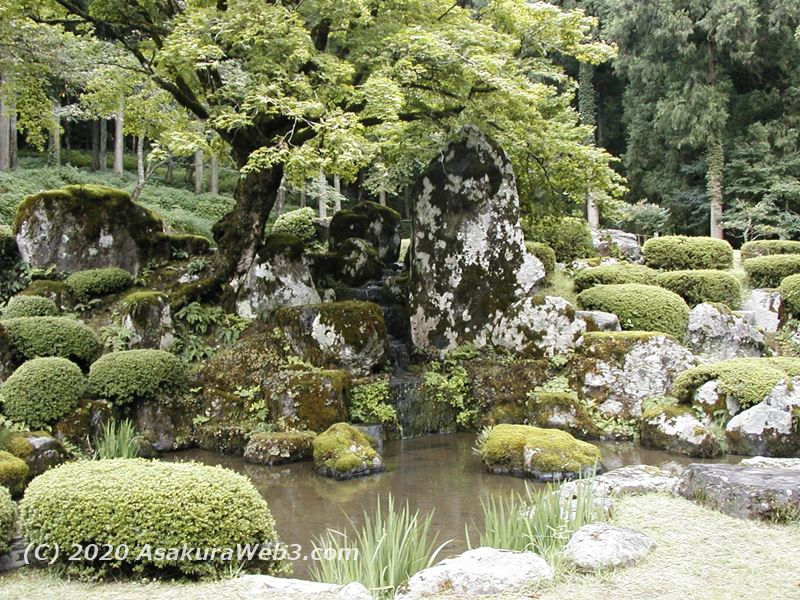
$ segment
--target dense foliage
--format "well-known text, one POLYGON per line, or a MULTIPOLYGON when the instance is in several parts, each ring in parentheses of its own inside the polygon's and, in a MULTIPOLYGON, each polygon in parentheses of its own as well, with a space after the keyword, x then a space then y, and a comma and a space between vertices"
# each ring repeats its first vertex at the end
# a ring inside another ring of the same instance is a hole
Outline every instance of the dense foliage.
POLYGON ((575 291, 580 292, 596 285, 607 284, 621 284, 634 283, 650 285, 655 285, 657 272, 643 265, 620 263, 621 264, 602 265, 581 270, 576 275, 574 279, 575 291))
POLYGON ((15 296, 10 299, 7 305, 2 311, 2 318, 7 319, 22 317, 51 316, 56 316, 60 311, 53 301, 48 298, 37 296, 15 296))
POLYGON ((706 237, 667 236, 657 238, 652 238, 646 241, 642 248, 646 264, 654 269, 675 270, 698 269, 730 269, 733 262, 733 250, 727 241, 706 237))
POLYGON ((121 405, 147 401, 168 402, 180 400, 187 388, 187 380, 186 367, 177 356, 165 351, 150 349, 143 349, 108 353, 92 364, 89 374, 89 388, 93 395, 121 405))
POLYGON ((9 340, 13 353, 23 360, 41 357, 56 356, 69 359, 86 368, 96 359, 102 348, 101 342, 94 330, 82 322, 72 317, 21 317, 2 321, 2 325, 9 340))
POLYGON ((778 288, 785 277, 800 273, 800 254, 780 254, 757 257, 743 261, 744 269, 752 286, 756 288, 778 288))
POLYGON ((86 302, 94 298, 121 291, 129 287, 133 282, 133 277, 125 270, 113 267, 80 271, 72 274, 66 279, 66 283, 75 298, 82 302, 86 302))
POLYGON ((729 272, 716 270, 685 270, 660 273, 656 279, 656 284, 678 294, 691 306, 706 302, 715 303, 722 303, 734 309, 738 308, 741 298, 741 287, 737 278, 729 272))
POLYGON ((591 233, 587 223, 582 219, 574 217, 565 217, 561 218, 549 217, 525 226, 526 239, 547 244, 552 248, 558 261, 568 263, 575 259, 596 256, 596 251, 592 242, 591 233))
POLYGON ((9 490, 0 485, 0 555, 4 554, 10 550, 10 543, 14 530, 16 519, 16 506, 11 497, 9 490))
POLYGON ((526 248, 528 252, 537 257, 541 262, 545 271, 545 276, 549 277, 554 273, 556 266, 556 256, 554 251, 548 244, 540 242, 526 242, 526 248))
POLYGON ((800 241, 778 240, 757 240, 743 244, 741 248, 741 258, 744 260, 761 256, 780 254, 800 254, 800 241))

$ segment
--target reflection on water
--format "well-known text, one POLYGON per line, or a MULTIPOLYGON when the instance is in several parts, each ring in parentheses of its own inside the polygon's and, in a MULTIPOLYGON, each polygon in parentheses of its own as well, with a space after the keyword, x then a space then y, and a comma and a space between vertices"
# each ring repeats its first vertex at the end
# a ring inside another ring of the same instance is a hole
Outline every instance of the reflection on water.
MULTIPOLYGON (((241 457, 227 457, 200 450, 177 452, 165 456, 166 460, 194 460, 207 464, 225 466, 248 476, 267 500, 276 520, 279 534, 286 544, 302 544, 305 551, 310 550, 310 541, 328 528, 340 530, 348 527, 349 520, 358 525, 363 521, 363 510, 374 510, 378 496, 391 494, 400 502, 408 501, 413 510, 419 509, 421 513, 434 512, 432 529, 438 531, 438 541, 453 540, 445 554, 455 554, 465 549, 465 524, 479 521, 481 517, 481 498, 524 490, 526 481, 514 477, 488 474, 483 470, 479 460, 471 451, 475 436, 470 434, 455 434, 386 442, 384 449, 386 472, 374 476, 346 481, 335 481, 315 475, 311 462, 271 467, 246 464, 241 457)), ((660 465, 668 462, 684 464, 699 461, 686 457, 644 449, 633 443, 599 443, 605 467, 611 469, 630 464, 660 465)), ((295 563, 294 575, 302 577, 308 573, 304 563, 295 563)), ((739 458, 732 457, 723 461, 738 462, 739 458)))

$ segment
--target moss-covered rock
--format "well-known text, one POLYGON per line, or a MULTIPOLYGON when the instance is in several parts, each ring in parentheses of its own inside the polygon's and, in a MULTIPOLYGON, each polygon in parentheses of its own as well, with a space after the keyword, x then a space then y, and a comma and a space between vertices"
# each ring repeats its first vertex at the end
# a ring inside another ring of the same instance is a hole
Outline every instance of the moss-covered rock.
POLYGON ((351 380, 347 371, 341 370, 299 371, 282 371, 267 378, 262 382, 262 391, 266 400, 272 422, 282 418, 288 427, 315 431, 324 431, 332 425, 347 419, 350 398, 351 380))
POLYGON ((126 270, 115 267, 108 267, 79 271, 71 274, 65 282, 74 297, 82 302, 87 302, 92 299, 123 291, 133 284, 133 278, 126 270))
POLYGON ((206 424, 199 426, 196 430, 196 435, 198 446, 202 449, 215 452, 219 454, 232 455, 243 455, 251 434, 248 427, 237 424, 206 424))
POLYGON ((49 316, 57 316, 60 310, 50 298, 39 296, 35 296, 19 295, 11 298, 6 306, 2 311, 2 318, 6 319, 22 317, 49 316))
POLYGON ((23 261, 11 228, 5 225, 0 225, 0 301, 5 301, 26 286, 29 280, 29 268, 23 261))
POLYGON ((62 443, 74 445, 86 451, 91 451, 93 442, 101 435, 103 425, 113 416, 112 404, 103 400, 82 400, 77 407, 53 425, 52 430, 54 437, 62 443))
POLYGON ((390 403, 395 407, 403 437, 409 438, 427 435, 449 434, 457 432, 457 423, 458 409, 450 404, 439 400, 438 395, 432 394, 426 383, 425 378, 419 375, 410 373, 402 373, 392 377, 390 383, 390 403))
POLYGON ((16 520, 16 506, 12 499, 9 490, 0 485, 0 556, 8 552, 11 548, 11 541, 15 530, 16 520))
POLYGON ((79 320, 69 317, 21 317, 2 321, 11 350, 19 364, 29 359, 53 356, 70 359, 85 370, 99 356, 102 346, 99 337, 92 329, 79 320))
POLYGON ((313 443, 316 437, 316 433, 309 431, 288 431, 273 433, 262 433, 254 434, 250 439, 245 450, 244 457, 246 462, 265 465, 274 465, 311 460, 313 456, 313 443))
POLYGON ((683 270, 662 273, 657 276, 656 285, 663 287, 681 296, 690 307, 703 303, 722 303, 733 309, 738 308, 741 302, 741 287, 737 278, 731 272, 715 270, 683 270))
POLYGON ((29 468, 30 478, 36 477, 50 468, 67 461, 67 454, 62 444, 46 431, 31 432, 27 431, 15 431, 8 435, 3 444, 3 449, 20 458, 26 462, 29 468))
POLYGON ((741 248, 741 256, 742 260, 763 256, 781 254, 800 254, 800 241, 780 240, 756 240, 744 243, 741 248))
POLYGON ((643 247, 643 252, 646 264, 652 268, 668 270, 706 269, 731 269, 733 261, 733 249, 727 241, 708 237, 668 236, 656 237, 646 241, 643 247))
POLYGON ((198 399, 193 396, 185 396, 178 401, 174 400, 168 403, 153 401, 146 401, 138 403, 132 411, 136 426, 143 441, 147 442, 152 450, 159 452, 163 452, 182 449, 190 446, 194 440, 194 418, 201 413, 198 399))
POLYGON ((657 271, 643 265, 624 263, 601 265, 580 270, 575 276, 574 285, 577 293, 597 285, 620 284, 635 284, 656 285, 657 271))
POLYGON ((382 271, 382 264, 375 248, 367 241, 355 238, 349 238, 338 245, 334 276, 338 280, 350 286, 359 286, 379 277, 382 271))
POLYGON ((6 451, 0 451, 0 486, 7 488, 13 495, 21 494, 24 489, 26 483, 29 475, 29 468, 25 461, 6 451))
POLYGON ((640 437, 642 446, 690 456, 705 458, 715 457, 724 453, 719 441, 708 427, 699 421, 693 410, 689 406, 675 404, 657 406, 646 411, 642 416, 640 424, 640 437))
POLYGON ((784 278, 800 273, 800 254, 779 254, 781 255, 761 256, 743 261, 744 269, 753 288, 778 288, 784 278))
POLYGON ((526 419, 529 424, 548 429, 558 429, 566 431, 575 436, 581 438, 595 437, 600 433, 587 406, 578 397, 576 393, 563 391, 556 392, 537 391, 529 394, 529 398, 526 406, 527 410, 526 419))
POLYGON ((373 446, 373 441, 360 430, 346 423, 337 423, 316 437, 313 442, 313 454, 315 469, 317 473, 323 476, 341 480, 370 475, 384 470, 385 466, 381 458, 373 446))
POLYGON ((130 293, 124 297, 121 303, 123 322, 123 326, 130 332, 129 349, 152 349, 167 350, 174 341, 174 325, 168 296, 164 293, 150 290, 143 290, 130 293))
POLYGON ((493 427, 487 436, 480 451, 481 459, 487 470, 493 473, 521 476, 543 481, 554 481, 574 478, 602 470, 600 451, 593 445, 576 439, 567 432, 555 429, 545 429, 524 425, 498 425, 493 427))
POLYGON ((329 226, 329 241, 332 249, 339 250, 341 245, 350 238, 357 238, 367 241, 375 250, 378 261, 385 264, 392 263, 398 260, 400 248, 400 215, 397 211, 374 202, 362 202, 349 209, 341 210, 334 214, 329 226))
POLYGON ((511 350, 516 354, 529 358, 548 358, 569 354, 587 327, 585 321, 577 318, 573 306, 563 298, 554 296, 525 298, 510 305, 498 321, 492 333, 491 341, 494 346, 511 350))
POLYGON ((73 307, 75 300, 72 296, 69 288, 64 281, 56 280, 40 279, 32 282, 23 290, 19 294, 19 296, 43 297, 49 299, 62 311, 69 310, 73 307))
POLYGON ((324 367, 343 368, 355 374, 366 375, 385 360, 387 351, 386 327, 381 309, 378 305, 369 302, 345 301, 295 307, 284 307, 274 313, 272 321, 276 326, 282 328, 289 344, 293 351, 315 366, 324 367))

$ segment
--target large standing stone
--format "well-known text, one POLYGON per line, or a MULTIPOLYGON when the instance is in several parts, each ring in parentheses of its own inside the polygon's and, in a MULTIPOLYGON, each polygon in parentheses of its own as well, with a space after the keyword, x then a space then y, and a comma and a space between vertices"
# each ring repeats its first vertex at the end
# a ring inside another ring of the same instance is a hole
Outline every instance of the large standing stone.
POLYGON ((738 454, 783 457, 791 457, 800 452, 800 378, 793 378, 789 384, 785 381, 781 381, 774 387, 763 401, 735 415, 727 424, 725 433, 730 451, 738 454))
POLYGON ((335 213, 330 223, 329 232, 331 250, 338 251, 341 244, 350 238, 358 238, 366 241, 376 250, 378 260, 385 264, 392 263, 398 260, 401 241, 399 228, 400 222, 400 215, 397 211, 374 202, 363 202, 350 209, 346 209, 335 213))
POLYGON ((586 321, 576 318, 576 312, 570 303, 561 297, 547 296, 543 298, 524 298, 511 305, 504 313, 495 327, 491 338, 494 345, 512 350, 523 356, 533 358, 551 358, 557 355, 564 355, 572 350, 576 342, 586 329, 586 321))
POLYGON ((616 527, 603 523, 586 524, 578 529, 571 537, 564 550, 564 555, 566 559, 580 569, 586 571, 595 571, 612 568, 632 566, 652 550, 655 546, 655 541, 648 535, 629 528, 616 527))
POLYGON ((721 445, 712 432, 707 426, 699 421, 691 407, 687 405, 661 407, 645 412, 640 423, 641 442, 643 446, 698 457, 713 457, 723 454, 721 445))
POLYGON ((764 335, 752 326, 742 317, 733 313, 726 306, 719 304, 702 303, 694 307, 690 312, 685 344, 695 353, 713 362, 738 357, 760 357, 764 348, 764 335))
POLYGON ((751 324, 767 332, 776 332, 779 325, 779 316, 781 304, 780 294, 778 290, 766 289, 754 289, 742 305, 742 312, 749 316, 751 324))
POLYGON ((637 263, 642 262, 642 249, 635 234, 615 229, 592 230, 592 242, 599 255, 603 257, 614 257, 623 258, 631 262, 637 263))
POLYGON ((320 432, 326 430, 332 425, 347 420, 347 408, 349 404, 351 381, 347 372, 343 370, 300 371, 290 370, 271 375, 262 382, 262 389, 272 421, 276 422, 283 419, 289 427, 320 432))
POLYGON ((520 593, 525 587, 553 578, 553 571, 544 559, 532 552, 516 552, 485 547, 481 547, 443 561, 413 575, 405 586, 401 588, 395 596, 396 600, 415 600, 443 595, 453 595, 460 598, 470 598, 479 596, 520 593))
POLYGON ((419 350, 446 351, 470 341, 481 347, 490 340, 492 327, 512 303, 532 293, 545 275, 541 262, 526 251, 519 219, 519 201, 512 167, 504 152, 474 127, 465 127, 457 140, 453 142, 430 164, 418 183, 412 221, 411 276, 409 285, 412 341, 419 350))
POLYGON ((123 301, 123 326, 130 332, 129 349, 154 349, 167 350, 174 341, 174 328, 168 296, 159 292, 144 291, 130 293, 123 301))
POLYGON ((235 281, 232 285, 239 288, 236 303, 236 310, 239 315, 246 318, 252 318, 267 314, 280 307, 319 303, 321 300, 312 280, 309 265, 304 255, 303 241, 292 235, 283 233, 270 235, 241 281, 235 281))
POLYGON ((353 286, 359 286, 379 277, 382 271, 382 264, 374 247, 366 241, 358 238, 350 238, 339 244, 335 264, 335 277, 346 284, 353 286))

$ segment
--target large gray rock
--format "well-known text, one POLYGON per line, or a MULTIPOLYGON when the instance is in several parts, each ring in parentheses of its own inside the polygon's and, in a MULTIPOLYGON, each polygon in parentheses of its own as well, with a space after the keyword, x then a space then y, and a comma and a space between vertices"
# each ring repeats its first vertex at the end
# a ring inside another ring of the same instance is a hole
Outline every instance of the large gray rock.
POLYGON ((610 331, 621 331, 620 321, 618 316, 612 313, 601 311, 576 311, 576 318, 584 321, 585 325, 585 330, 589 332, 610 331))
POLYGON ((671 493, 674 489, 678 480, 672 473, 651 465, 632 465, 612 470, 587 480, 568 482, 561 487, 561 494, 572 497, 576 495, 578 486, 590 484, 594 497, 609 497, 653 493, 671 493))
POLYGON ((244 575, 236 580, 236 589, 244 594, 240 597, 246 600, 255 600, 265 598, 280 598, 288 600, 373 600, 371 594, 362 584, 355 582, 344 585, 332 584, 264 575, 244 575))
POLYGON ((715 509, 735 517, 753 519, 771 519, 800 514, 800 470, 790 469, 775 469, 722 464, 693 464, 688 466, 681 476, 676 490, 678 494, 692 500, 696 500, 715 509))
POLYGON ((767 332, 776 332, 779 326, 779 316, 781 304, 780 294, 777 290, 767 289, 754 289, 743 303, 741 309, 748 317, 752 325, 761 329, 767 332))
POLYGON ((764 335, 752 326, 742 317, 733 313, 725 305, 702 303, 691 309, 685 343, 692 352, 711 362, 740 357, 760 357, 764 349, 764 335))
POLYGON ((552 358, 553 356, 566 354, 572 350, 576 342, 586 329, 586 322, 577 318, 575 311, 571 304, 562 297, 547 296, 542 299, 525 298, 514 303, 507 309, 494 328, 491 340, 494 345, 512 350, 516 353, 529 358, 552 358))
POLYGON ((466 127, 425 170, 417 186, 413 215, 413 234, 410 254, 411 270, 409 289, 411 336, 414 344, 419 350, 444 352, 469 341, 480 347, 489 342, 494 324, 511 304, 535 291, 536 284, 544 278, 544 268, 539 260, 527 252, 519 220, 519 200, 512 166, 504 152, 474 127, 466 127))
POLYGON ((572 535, 563 552, 565 558, 579 569, 586 571, 595 571, 613 568, 632 566, 650 552, 656 545, 654 540, 647 534, 631 529, 612 526, 604 523, 596 523, 582 526, 572 535))
POLYGON ((637 263, 642 262, 642 250, 636 235, 621 230, 613 229, 592 230, 592 238, 593 244, 599 255, 605 257, 616 257, 623 258, 631 262, 637 263))
POLYGON ((136 292, 126 297, 123 319, 123 326, 130 332, 129 349, 155 349, 166 350, 174 343, 174 328, 168 296, 157 292, 136 292), (128 303, 128 297, 133 299, 128 303))
POLYGON ((382 270, 382 265, 376 250, 371 244, 364 240, 356 238, 349 238, 341 243, 338 247, 335 265, 335 277, 347 285, 358 286, 380 277, 382 270))
POLYGON ((268 237, 248 270, 241 279, 236 280, 230 285, 237 289, 236 310, 240 317, 251 318, 266 315, 280 307, 320 303, 321 299, 314 285, 304 252, 302 240, 286 234, 276 234, 268 237))
POLYGON ((481 547, 443 561, 412 576, 404 587, 400 588, 395 596, 396 600, 415 600, 447 594, 462 598, 468 598, 498 594, 509 594, 518 593, 528 586, 535 583, 553 578, 553 571, 544 559, 531 552, 516 552, 485 547, 481 547))
POLYGON ((723 450, 719 441, 708 427, 697 418, 691 408, 686 405, 664 407, 644 414, 640 423, 640 438, 643 446, 696 457, 714 457, 723 454, 723 450))
POLYGON ((367 241, 375 250, 379 261, 385 264, 392 263, 398 260, 401 242, 399 227, 401 218, 400 214, 392 209, 374 202, 364 202, 356 205, 352 208, 339 211, 332 218, 329 227, 329 238, 331 250, 337 251, 344 242, 351 238, 358 238, 367 241))
POLYGON ((757 456, 751 458, 741 459, 740 464, 744 466, 777 469, 789 469, 800 470, 800 458, 780 458, 757 456))

